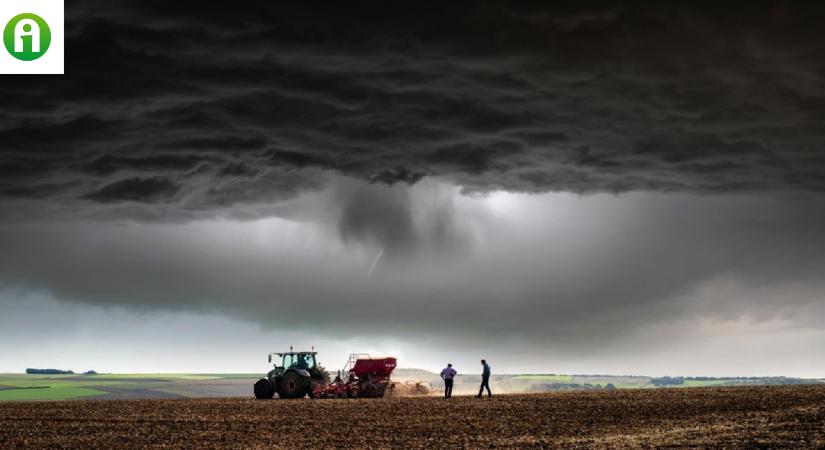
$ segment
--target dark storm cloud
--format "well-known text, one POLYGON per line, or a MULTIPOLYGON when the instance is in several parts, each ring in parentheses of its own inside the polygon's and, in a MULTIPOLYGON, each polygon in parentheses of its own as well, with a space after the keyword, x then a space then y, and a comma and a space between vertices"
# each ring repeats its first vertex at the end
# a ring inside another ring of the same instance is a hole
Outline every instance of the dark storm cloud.
POLYGON ((825 35, 820 31, 824 7, 799 3, 702 6, 669 2, 617 6, 515 6, 502 2, 432 7, 356 2, 320 6, 151 1, 67 3, 66 76, 50 78, 12 77, 0 81, 0 288, 47 293, 59 300, 142 309, 216 311, 269 325, 342 334, 447 336, 470 347, 480 342, 557 347, 571 352, 611 347, 635 351, 625 336, 694 319, 780 318, 800 327, 821 327, 825 173, 825 35), (502 202, 475 194, 502 190, 527 194, 502 202))
POLYGON ((415 183, 427 175, 448 179, 470 191, 492 190, 581 192, 651 190, 707 192, 786 190, 821 193, 825 187, 823 108, 825 98, 825 39, 820 31, 821 6, 788 3, 756 3, 747 7, 633 3, 625 6, 509 5, 503 2, 429 7, 372 3, 306 6, 265 3, 240 5, 144 1, 109 3, 78 0, 67 5, 67 75, 48 80, 35 77, 9 77, 0 86, 1 192, 6 201, 17 198, 90 201, 144 201, 141 190, 178 206, 144 214, 172 219, 233 213, 227 207, 287 198, 307 186, 290 173, 315 168, 380 183, 415 183), (169 180, 162 188, 145 181, 154 177, 169 180))
POLYGON ((91 173, 97 175, 108 175, 121 170, 129 170, 155 172, 170 171, 180 171, 194 168, 202 159, 195 155, 168 155, 158 154, 140 158, 132 157, 115 157, 108 155, 101 156, 82 168, 91 173))
POLYGON ((167 178, 163 177, 141 178, 135 177, 118 181, 104 186, 86 196, 93 200, 105 203, 110 202, 126 200, 151 203, 152 202, 166 200, 170 199, 180 190, 180 186, 167 178))

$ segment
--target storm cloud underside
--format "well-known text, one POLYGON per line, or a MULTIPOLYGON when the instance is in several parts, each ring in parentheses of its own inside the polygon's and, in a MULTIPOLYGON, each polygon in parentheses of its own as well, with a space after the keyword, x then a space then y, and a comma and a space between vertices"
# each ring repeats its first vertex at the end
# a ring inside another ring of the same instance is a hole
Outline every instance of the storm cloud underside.
POLYGON ((823 12, 814 5, 755 5, 748 10, 667 5, 615 8, 521 7, 499 4, 394 10, 367 4, 312 8, 269 4, 231 9, 152 1, 106 4, 79 0, 67 5, 67 75, 45 82, 35 77, 12 77, 0 83, 0 303, 16 304, 36 294, 75 304, 153 311, 217 314, 275 329, 310 330, 329 339, 358 334, 452 342, 464 349, 487 345, 506 353, 505 342, 537 353, 550 352, 572 366, 581 355, 638 350, 646 333, 667 346, 692 328, 712 334, 741 325, 782 322, 785 329, 820 331, 825 287, 825 204, 825 39, 816 20, 823 12))

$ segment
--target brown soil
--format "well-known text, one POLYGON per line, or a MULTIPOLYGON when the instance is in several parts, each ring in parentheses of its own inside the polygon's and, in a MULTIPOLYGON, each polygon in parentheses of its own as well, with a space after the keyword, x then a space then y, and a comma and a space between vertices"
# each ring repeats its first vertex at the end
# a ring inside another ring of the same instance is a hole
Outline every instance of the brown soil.
POLYGON ((811 448, 825 446, 825 386, 785 386, 777 387, 752 387, 631 390, 496 396, 491 400, 457 396, 448 401, 437 397, 408 397, 381 399, 320 400, 188 399, 164 400, 102 400, 0 403, 0 448, 313 448, 340 447, 383 448, 433 448, 450 446, 512 448, 572 447, 577 448, 672 447, 724 447, 728 448, 783 447, 811 448))

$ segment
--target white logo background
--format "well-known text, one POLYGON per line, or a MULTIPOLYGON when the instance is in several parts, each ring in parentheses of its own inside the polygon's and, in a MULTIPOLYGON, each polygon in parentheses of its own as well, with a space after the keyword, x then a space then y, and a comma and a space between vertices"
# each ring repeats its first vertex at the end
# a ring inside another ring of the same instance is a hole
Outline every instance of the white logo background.
POLYGON ((50 27, 51 33, 51 43, 44 56, 32 61, 22 61, 15 58, 9 53, 4 46, 0 45, 0 74, 64 74, 64 46, 65 42, 64 19, 64 0, 0 0, 0 44, 2 41, 2 32, 8 22, 17 15, 23 13, 33 13, 44 19, 50 27))

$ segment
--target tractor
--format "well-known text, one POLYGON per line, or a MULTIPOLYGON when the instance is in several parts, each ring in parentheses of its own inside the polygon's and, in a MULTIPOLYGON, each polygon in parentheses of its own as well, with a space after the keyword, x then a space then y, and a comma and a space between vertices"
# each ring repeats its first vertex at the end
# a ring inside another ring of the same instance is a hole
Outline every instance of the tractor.
POLYGON ((289 352, 279 353, 270 353, 267 360, 272 363, 274 354, 280 359, 281 365, 275 364, 273 369, 267 373, 266 377, 257 381, 254 386, 255 397, 259 399, 272 399, 276 392, 280 398, 300 398, 312 393, 316 386, 325 385, 329 380, 329 376, 323 368, 316 363, 316 352, 294 352, 291 347, 289 352))
POLYGON ((280 398, 301 398, 308 395, 313 398, 382 397, 393 385, 390 380, 390 376, 396 366, 396 357, 373 358, 365 354, 351 354, 343 371, 338 372, 336 379, 330 383, 329 374, 316 362, 316 351, 304 352, 294 352, 291 347, 289 352, 269 354, 268 360, 272 364, 274 354, 281 359, 281 365, 275 364, 274 368, 263 378, 254 383, 254 394, 257 399, 272 399, 276 392, 280 398))

